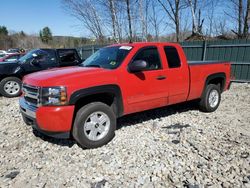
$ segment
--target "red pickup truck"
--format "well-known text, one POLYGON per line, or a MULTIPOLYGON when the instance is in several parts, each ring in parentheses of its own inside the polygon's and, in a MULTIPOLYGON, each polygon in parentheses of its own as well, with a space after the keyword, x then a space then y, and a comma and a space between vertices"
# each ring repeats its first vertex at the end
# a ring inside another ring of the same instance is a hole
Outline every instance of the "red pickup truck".
POLYGON ((39 72, 31 74, 25 77, 23 81, 23 93, 20 99, 20 109, 25 122, 44 134, 54 137, 61 138, 68 138, 73 137, 79 145, 85 148, 92 148, 99 147, 107 143, 114 137, 116 128, 116 119, 124 115, 187 101, 198 99, 201 111, 210 112, 215 111, 219 105, 221 98, 221 93, 229 88, 230 82, 230 73, 231 65, 227 62, 187 62, 184 52, 180 45, 173 43, 129 43, 127 44, 116 44, 101 49, 84 61, 80 66, 64 68, 58 68, 39 72))

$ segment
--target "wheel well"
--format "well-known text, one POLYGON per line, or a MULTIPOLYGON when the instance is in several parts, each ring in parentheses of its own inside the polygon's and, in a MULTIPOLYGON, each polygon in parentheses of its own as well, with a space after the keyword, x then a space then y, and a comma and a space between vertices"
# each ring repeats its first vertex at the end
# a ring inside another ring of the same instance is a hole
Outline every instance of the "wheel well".
POLYGON ((223 92, 225 83, 225 78, 221 77, 217 77, 210 79, 207 83, 207 85, 212 84, 218 85, 220 87, 220 91, 223 92))
POLYGON ((83 97, 76 101, 75 106, 75 112, 76 114, 78 110, 85 105, 90 103, 93 102, 101 102, 111 107, 116 115, 117 116, 119 116, 120 111, 119 113, 118 105, 116 97, 113 93, 97 93, 99 94, 94 94, 83 97))
POLYGON ((22 82, 22 77, 18 75, 2 75, 4 76, 0 76, 0 81, 1 81, 6 78, 10 77, 14 77, 19 78, 22 82))

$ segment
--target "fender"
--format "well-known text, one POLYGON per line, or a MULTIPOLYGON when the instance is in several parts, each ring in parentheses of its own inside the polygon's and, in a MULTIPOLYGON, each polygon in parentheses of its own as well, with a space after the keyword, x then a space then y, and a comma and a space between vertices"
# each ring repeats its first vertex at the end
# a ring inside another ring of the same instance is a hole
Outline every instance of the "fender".
POLYGON ((70 105, 74 105, 78 102, 77 101, 85 97, 97 94, 107 93, 115 95, 114 96, 114 104, 116 105, 117 115, 119 117, 123 115, 123 109, 124 109, 122 100, 122 96, 120 88, 118 85, 111 84, 109 85, 104 85, 87 88, 78 90, 72 93, 72 94, 70 97, 69 103, 70 105))
POLYGON ((210 81, 216 78, 222 78, 223 80, 221 87, 223 92, 224 90, 226 79, 226 74, 222 72, 218 73, 217 73, 209 75, 206 80, 204 85, 203 92, 210 81))

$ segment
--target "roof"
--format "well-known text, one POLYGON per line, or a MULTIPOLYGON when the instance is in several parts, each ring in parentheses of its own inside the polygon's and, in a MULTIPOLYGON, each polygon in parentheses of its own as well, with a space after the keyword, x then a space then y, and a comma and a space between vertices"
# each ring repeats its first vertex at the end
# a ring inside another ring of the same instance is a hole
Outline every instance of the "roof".
POLYGON ((162 42, 134 42, 132 43, 121 43, 109 45, 110 46, 128 46, 137 47, 150 46, 155 45, 153 46, 164 45, 170 45, 172 46, 179 45, 178 43, 162 42))

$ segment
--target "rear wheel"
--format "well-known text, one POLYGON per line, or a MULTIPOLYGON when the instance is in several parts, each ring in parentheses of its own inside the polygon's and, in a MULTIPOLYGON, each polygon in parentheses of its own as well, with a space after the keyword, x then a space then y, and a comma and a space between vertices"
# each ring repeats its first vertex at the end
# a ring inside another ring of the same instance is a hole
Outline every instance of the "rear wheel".
POLYGON ((94 102, 84 106, 77 112, 74 124, 72 133, 74 138, 82 148, 94 148, 102 146, 108 143, 114 137, 116 128, 116 117, 114 113, 111 108, 107 105, 103 103, 99 102, 94 102))
POLYGON ((14 97, 16 97, 20 95, 21 93, 21 87, 22 83, 20 79, 16 77, 8 77, 4 79, 0 82, 0 91, 1 95, 2 95, 9 98, 14 97))
POLYGON ((200 101, 199 105, 201 110, 205 112, 211 112, 215 111, 218 107, 220 103, 221 97, 221 93, 219 85, 209 84, 206 88, 200 101))

